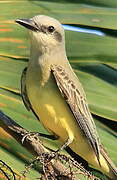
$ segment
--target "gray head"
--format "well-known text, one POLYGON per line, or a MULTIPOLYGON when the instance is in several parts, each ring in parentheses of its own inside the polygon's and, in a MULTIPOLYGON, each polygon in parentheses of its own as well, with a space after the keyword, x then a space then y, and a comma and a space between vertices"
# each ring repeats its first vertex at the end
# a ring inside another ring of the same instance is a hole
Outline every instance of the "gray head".
POLYGON ((54 18, 43 15, 37 15, 30 19, 17 19, 16 22, 25 27, 28 29, 29 29, 32 45, 33 47, 33 45, 38 48, 50 49, 54 49, 56 47, 65 45, 64 44, 64 30, 61 24, 55 19, 54 18))

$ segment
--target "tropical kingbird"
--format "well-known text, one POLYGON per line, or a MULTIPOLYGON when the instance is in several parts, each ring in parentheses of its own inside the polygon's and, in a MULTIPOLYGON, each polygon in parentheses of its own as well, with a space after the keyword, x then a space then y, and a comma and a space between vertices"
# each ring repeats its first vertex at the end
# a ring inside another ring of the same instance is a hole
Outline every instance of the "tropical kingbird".
POLYGON ((62 148, 68 146, 77 154, 87 161, 90 164, 101 171, 112 179, 114 180, 117 179, 117 170, 116 168, 102 146, 96 130, 96 127, 88 107, 85 94, 83 88, 69 63, 66 55, 64 34, 64 30, 62 26, 56 19, 43 15, 38 15, 30 19, 19 19, 15 21, 28 29, 29 29, 30 39, 31 40, 30 57, 27 69, 24 70, 22 76, 21 88, 23 100, 25 105, 28 110, 32 110, 47 130, 58 137, 61 143, 62 148))

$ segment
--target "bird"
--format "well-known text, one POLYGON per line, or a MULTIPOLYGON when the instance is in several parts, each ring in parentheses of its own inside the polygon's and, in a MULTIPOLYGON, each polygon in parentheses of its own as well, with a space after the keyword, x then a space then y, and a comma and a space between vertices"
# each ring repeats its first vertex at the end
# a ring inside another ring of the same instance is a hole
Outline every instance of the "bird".
POLYGON ((21 79, 21 94, 25 105, 28 110, 33 112, 38 119, 48 131, 58 139, 60 143, 60 150, 68 147, 75 153, 88 162, 92 166, 100 171, 111 179, 113 180, 117 179, 117 170, 114 164, 109 157, 106 152, 102 144, 98 135, 94 121, 89 109, 85 93, 83 88, 78 78, 72 68, 69 62, 66 54, 65 43, 65 36, 64 29, 60 22, 52 17, 44 15, 37 15, 29 19, 17 19, 16 22, 22 26, 29 30, 30 44, 30 55, 28 65, 23 71, 21 79))

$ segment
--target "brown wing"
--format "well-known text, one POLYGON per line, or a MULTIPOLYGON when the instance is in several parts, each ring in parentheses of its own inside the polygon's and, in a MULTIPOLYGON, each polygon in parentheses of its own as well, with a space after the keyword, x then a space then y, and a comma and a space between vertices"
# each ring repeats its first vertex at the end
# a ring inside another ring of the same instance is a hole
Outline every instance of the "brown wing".
POLYGON ((21 78, 21 94, 24 104, 28 111, 30 111, 31 110, 37 118, 38 120, 39 118, 34 111, 28 97, 26 87, 26 75, 27 67, 23 70, 21 78))
MULTIPOLYGON (((87 104, 84 97, 82 96, 83 92, 82 94, 79 90, 80 89, 82 89, 80 83, 79 86, 80 86, 79 89, 77 88, 75 84, 72 80, 71 81, 68 74, 67 74, 62 66, 52 65, 51 68, 52 73, 55 79, 57 85, 62 95, 65 99, 70 108, 70 109, 74 116, 78 124, 78 125, 87 139, 88 139, 89 143, 93 149, 97 157, 97 158, 99 162, 99 139, 97 134, 95 125, 91 115, 87 104)), ((79 81, 78 82, 79 84, 79 81)))

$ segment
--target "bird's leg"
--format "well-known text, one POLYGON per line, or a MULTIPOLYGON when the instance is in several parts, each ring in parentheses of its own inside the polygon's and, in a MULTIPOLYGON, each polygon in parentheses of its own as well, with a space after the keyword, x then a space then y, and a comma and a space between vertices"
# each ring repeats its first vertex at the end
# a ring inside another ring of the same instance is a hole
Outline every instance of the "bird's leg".
POLYGON ((70 145, 73 141, 73 139, 69 138, 65 141, 65 142, 60 148, 55 151, 54 151, 49 154, 50 160, 54 158, 57 158, 58 157, 58 153, 63 150, 68 146, 69 146, 69 143, 70 145))
POLYGON ((66 141, 56 152, 60 152, 61 151, 71 144, 73 141, 71 138, 68 138, 66 141))

